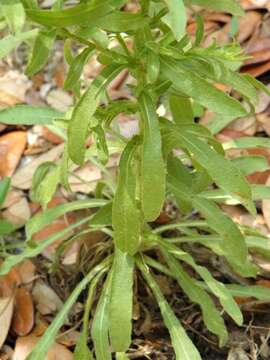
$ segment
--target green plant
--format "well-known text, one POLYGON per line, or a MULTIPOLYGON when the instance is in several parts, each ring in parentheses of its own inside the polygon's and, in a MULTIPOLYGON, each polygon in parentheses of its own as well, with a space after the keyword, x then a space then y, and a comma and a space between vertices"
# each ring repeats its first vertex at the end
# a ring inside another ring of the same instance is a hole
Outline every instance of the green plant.
MULTIPOLYGON (((28 359, 43 360, 48 349, 74 303, 83 289, 89 285, 89 292, 83 322, 83 331, 75 351, 75 359, 90 359, 94 357, 87 346, 89 314, 97 284, 106 277, 92 324, 91 335, 97 360, 111 359, 112 352, 123 358, 131 343, 132 327, 133 280, 135 268, 139 270, 160 306, 160 310, 171 337, 177 359, 190 360, 202 359, 163 295, 153 275, 153 269, 175 278, 188 297, 200 306, 206 327, 219 338, 220 347, 226 344, 228 334, 220 311, 215 307, 212 296, 219 300, 221 308, 240 326, 243 321, 242 313, 233 296, 252 296, 262 299, 270 299, 270 291, 259 286, 245 287, 235 284, 225 285, 214 278, 207 268, 197 264, 191 255, 182 249, 183 243, 199 243, 225 259, 234 271, 246 277, 255 277, 258 271, 249 254, 249 250, 260 251, 269 256, 269 244, 267 239, 251 229, 237 226, 220 208, 217 203, 227 202, 241 204, 252 214, 257 213, 253 200, 270 197, 270 188, 263 186, 249 185, 245 178, 246 174, 268 168, 266 161, 260 157, 243 157, 233 160, 225 159, 224 149, 264 146, 270 147, 270 140, 263 138, 243 138, 221 145, 213 135, 236 118, 252 115, 257 99, 257 88, 269 94, 269 90, 253 78, 236 72, 245 57, 236 42, 219 48, 214 42, 208 49, 200 46, 203 35, 203 22, 200 14, 195 12, 193 5, 199 5, 241 16, 243 12, 235 0, 140 0, 138 14, 121 11, 127 0, 85 0, 73 7, 63 8, 65 1, 57 0, 51 10, 40 9, 35 0, 5 1, 8 7, 19 6, 28 20, 26 27, 35 26, 36 35, 26 70, 27 75, 33 75, 45 65, 55 40, 64 39, 64 56, 70 66, 65 82, 65 89, 73 91, 76 105, 66 114, 58 114, 46 108, 17 107, 0 112, 0 122, 12 123, 19 110, 21 119, 28 119, 26 124, 41 123, 61 130, 67 142, 60 164, 45 163, 39 168, 33 180, 31 197, 43 205, 44 211, 26 224, 27 246, 19 255, 8 255, 0 269, 0 275, 5 274, 15 265, 24 259, 36 256, 47 246, 71 230, 87 223, 87 232, 99 229, 109 235, 112 240, 104 252, 103 260, 93 265, 88 274, 77 286, 28 359), (68 174, 72 162, 81 165, 90 158, 105 172, 105 181, 97 190, 99 197, 79 200, 50 209, 45 208, 60 183, 69 191, 68 174), (68 212, 86 208, 100 208, 97 212, 37 244, 32 239, 32 235, 58 217, 68 212), (129 85, 133 100, 110 100, 106 86, 124 70, 129 70, 129 85), (183 215, 183 221, 154 228, 151 223, 159 216, 166 199, 175 202, 183 215), (138 116, 140 131, 131 140, 124 138, 116 129, 115 125, 119 113, 138 116), (80 75, 86 62, 95 54, 104 68, 82 95, 80 75), (114 152, 121 154, 117 184, 109 178, 104 166, 114 152), (192 39, 186 32, 185 6, 189 7, 197 21, 196 38, 192 39), (194 121, 206 108, 216 113, 215 119, 205 128, 194 121), (223 83, 233 88, 242 99, 242 103, 217 88, 214 83, 223 83), (157 110, 162 103, 172 119, 157 115, 157 110), (163 236, 169 229, 178 229, 177 239, 163 236), (88 150, 85 144, 90 133, 96 141, 88 150), (186 272, 184 264, 195 271, 202 281, 186 272), (192 219, 191 213, 195 209, 205 220, 192 219), (74 57, 72 44, 80 45, 80 50, 74 57), (164 261, 159 263, 153 253, 160 253, 164 261)), ((9 25, 15 12, 6 12, 2 11, 9 25)), ((1 41, 8 41, 9 36, 1 41)))

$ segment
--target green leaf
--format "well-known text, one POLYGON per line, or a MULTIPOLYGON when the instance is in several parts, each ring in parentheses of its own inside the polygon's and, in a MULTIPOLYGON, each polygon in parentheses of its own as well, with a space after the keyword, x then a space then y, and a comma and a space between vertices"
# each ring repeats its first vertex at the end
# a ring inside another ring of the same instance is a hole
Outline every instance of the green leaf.
POLYGON ((103 89, 109 83, 122 71, 124 66, 113 64, 107 66, 93 82, 80 99, 73 112, 72 117, 69 123, 68 134, 68 146, 70 158, 76 163, 82 165, 84 161, 85 151, 85 143, 88 133, 88 129, 97 125, 96 119, 92 118, 99 104, 103 89))
POLYGON ((162 71, 165 77, 172 82, 174 88, 197 101, 198 103, 215 112, 236 118, 246 116, 247 112, 238 101, 216 88, 203 78, 192 71, 188 70, 184 65, 172 59, 161 57, 162 71))
POLYGON ((116 360, 129 360, 128 354, 127 356, 126 354, 122 352, 118 353, 120 352, 116 353, 116 360))
POLYGON ((112 224, 112 202, 110 202, 100 208, 94 215, 91 219, 90 224, 90 226, 101 226, 99 225, 107 226, 111 226, 112 224))
POLYGON ((10 188, 11 183, 11 179, 8 177, 4 177, 0 182, 0 208, 2 208, 4 204, 6 198, 9 190, 10 188))
POLYGON ((41 339, 37 344, 33 350, 30 355, 27 356, 26 360, 44 360, 49 349, 51 345, 52 345, 59 330, 66 320, 69 312, 81 293, 90 281, 98 274, 107 270, 110 262, 110 258, 107 258, 90 271, 76 287, 69 296, 65 302, 63 306, 43 335, 41 339))
POLYGON ((139 98, 139 104, 143 129, 143 141, 141 149, 141 172, 140 176, 141 200, 142 208, 146 221, 153 221, 158 217, 162 208, 165 198, 165 168, 162 155, 161 142, 161 138, 158 120, 154 104, 151 98, 148 94, 143 92, 139 98))
POLYGON ((17 105, 0 111, 0 122, 6 124, 15 125, 19 124, 28 125, 40 125, 51 124, 54 118, 61 117, 62 113, 48 107, 36 107, 28 105, 17 105))
POLYGON ((147 57, 146 61, 147 61, 146 65, 147 69, 146 71, 147 79, 149 83, 155 83, 157 80, 159 75, 160 69, 160 63, 159 58, 156 54, 156 53, 150 50, 149 49, 147 53, 147 57))
POLYGON ((0 59, 4 58, 6 56, 20 44, 20 43, 36 36, 38 31, 39 30, 35 29, 29 31, 20 33, 16 35, 9 35, 0 40, 0 59))
POLYGON ((43 250, 54 242, 63 237, 71 233, 71 231, 77 228, 86 223, 90 220, 91 216, 89 216, 73 224, 61 231, 50 236, 43 241, 40 242, 33 248, 28 247, 18 255, 9 255, 5 260, 0 267, 0 276, 7 274, 13 267, 28 258, 32 258, 40 254, 43 250))
POLYGON ((187 335, 184 329, 178 319, 173 312, 170 306, 163 295, 158 285, 150 273, 149 269, 138 259, 137 264, 142 274, 153 293, 158 303, 165 324, 169 332, 176 357, 176 360, 201 360, 201 356, 190 339, 187 335))
POLYGON ((1 9, 9 27, 13 34, 18 34, 22 29, 24 25, 25 19, 25 15, 24 8, 20 1, 18 0, 2 0, 1 3, 1 9))
POLYGON ((87 345, 88 336, 89 320, 91 308, 93 304, 94 299, 97 285, 100 279, 104 272, 100 271, 91 282, 89 287, 87 300, 86 302, 83 319, 83 329, 75 348, 74 355, 74 360, 80 360, 85 359, 90 360, 94 360, 93 356, 87 345))
POLYGON ((168 25, 172 31, 177 41, 178 41, 182 38, 185 33, 186 23, 187 22, 186 11, 183 1, 184 0, 165 0, 166 5, 167 4, 169 11, 162 19, 162 21, 168 25))
POLYGON ((270 148, 270 139, 266 137, 242 137, 240 138, 234 139, 227 142, 223 144, 223 146, 225 150, 232 149, 240 149, 257 148, 261 148, 265 147, 266 148, 270 148))
POLYGON ((262 156, 243 156, 236 158, 232 159, 232 163, 245 175, 247 175, 251 174, 255 172, 262 172, 268 170, 269 168, 268 162, 266 158, 262 156))
POLYGON ((251 190, 247 181, 239 170, 229 161, 224 158, 224 157, 213 150, 205 143, 190 133, 179 131, 179 136, 181 137, 184 144, 197 162, 204 168, 205 168, 213 180, 225 191, 235 197, 252 213, 256 213, 256 210, 251 198, 251 190))
POLYGON ((179 124, 179 125, 188 124, 194 123, 194 117, 191 103, 189 98, 180 95, 176 95, 172 94, 169 99, 171 114, 172 112, 173 119, 176 125, 179 124))
POLYGON ((29 18, 33 21, 46 26, 63 27, 71 26, 76 25, 81 25, 84 23, 95 23, 96 20, 106 15, 112 11, 112 7, 110 6, 111 0, 105 0, 101 2, 89 2, 86 4, 81 4, 67 9, 61 10, 46 10, 26 9, 26 13, 29 18))
POLYGON ((40 30, 35 40, 31 56, 29 60, 25 73, 29 76, 33 75, 42 69, 46 64, 52 48, 53 47, 56 36, 56 32, 53 28, 49 30, 40 30))
POLYGON ((247 259, 248 252, 247 251, 247 247, 243 236, 235 223, 218 208, 216 204, 195 194, 192 189, 192 181, 188 181, 187 174, 178 166, 182 163, 176 159, 170 159, 168 163, 168 188, 175 196, 178 203, 182 206, 186 203, 190 205, 201 212, 206 219, 208 225, 221 236, 222 240, 221 245, 223 252, 223 254, 236 271, 238 271, 241 275, 252 276, 256 273, 254 268, 247 259), (185 177, 187 178, 185 182, 185 177))
POLYGON ((196 264, 191 256, 177 247, 162 240, 162 245, 173 255, 183 261, 190 265, 202 278, 205 282, 210 290, 219 300, 224 309, 239 326, 243 323, 243 317, 241 311, 239 307, 228 290, 223 283, 220 282, 215 279, 208 270, 208 269, 202 266, 196 264))
POLYGON ((123 32, 123 28, 125 32, 136 31, 144 27, 148 23, 148 19, 144 17, 139 13, 134 14, 134 13, 118 11, 114 11, 113 13, 107 15, 102 18, 98 19, 95 23, 96 26, 101 28, 109 32, 123 32))
POLYGON ((0 235, 5 235, 9 234, 15 230, 15 228, 13 224, 12 224, 8 221, 0 219, 0 235))
POLYGON ((112 359, 110 346, 109 341, 109 306, 112 274, 111 271, 108 275, 101 294, 96 310, 92 325, 91 333, 94 345, 96 360, 110 360, 112 359))
POLYGON ((133 292, 134 260, 128 253, 123 253, 118 249, 116 247, 112 271, 111 292, 109 311, 109 330, 110 340, 113 351, 118 352, 123 352, 127 351, 131 343, 132 327, 133 292))
MULTIPOLYGON (((41 204, 42 208, 46 208, 47 204, 52 200, 53 195, 54 195, 60 180, 60 167, 55 165, 48 169, 44 175, 43 179, 39 179, 40 181, 37 186, 36 190, 33 192, 35 201, 36 201, 41 204)), ((35 180, 35 174, 33 179, 35 180)))
POLYGON ((74 58, 70 65, 70 67, 64 83, 64 87, 66 90, 73 89, 77 84, 79 80, 84 67, 87 62, 92 54, 95 47, 94 48, 94 44, 92 47, 88 47, 83 50, 79 55, 74 58))
POLYGON ((204 322, 209 331, 215 334, 219 337, 219 342, 220 346, 224 346, 228 339, 228 334, 225 325, 224 321, 211 298, 207 293, 197 285, 197 281, 188 275, 188 274, 174 257, 170 255, 167 251, 163 249, 162 253, 173 275, 176 279, 180 286, 190 299, 193 302, 198 304, 201 308, 204 322))
POLYGON ((187 0, 188 3, 192 5, 197 5, 211 9, 218 11, 231 13, 232 15, 239 16, 243 16, 244 14, 243 10, 242 9, 237 0, 217 0, 219 1, 211 0, 187 0))
POLYGON ((113 200, 112 217, 112 223, 114 231, 114 241, 116 246, 123 252, 127 252, 131 255, 133 255, 138 251, 141 241, 141 215, 136 203, 135 195, 136 187, 136 178, 133 171, 132 160, 137 147, 137 139, 135 138, 129 142, 122 154, 119 167, 120 167, 120 176, 119 174, 117 189, 113 200))
POLYGON ((106 204, 107 202, 106 200, 98 199, 89 199, 85 200, 79 200, 72 202, 59 205, 53 208, 50 208, 36 215, 29 220, 26 225, 26 230, 27 238, 30 239, 34 233, 36 233, 47 225, 51 223, 57 218, 69 212, 83 209, 100 207, 106 204))
POLYGON ((233 220, 222 212, 215 203, 209 200, 198 197, 194 197, 192 202, 195 208, 201 212, 206 219, 209 226, 218 233, 222 237, 222 241, 221 246, 223 250, 228 261, 237 272, 244 276, 255 276, 257 272, 255 267, 249 262, 248 257, 248 253, 244 238, 242 234, 233 220))
POLYGON ((230 292, 232 296, 239 297, 253 297, 258 299, 259 300, 270 300, 270 289, 267 288, 262 286, 256 285, 251 286, 243 285, 230 284, 225 286, 227 287, 227 288, 230 292))

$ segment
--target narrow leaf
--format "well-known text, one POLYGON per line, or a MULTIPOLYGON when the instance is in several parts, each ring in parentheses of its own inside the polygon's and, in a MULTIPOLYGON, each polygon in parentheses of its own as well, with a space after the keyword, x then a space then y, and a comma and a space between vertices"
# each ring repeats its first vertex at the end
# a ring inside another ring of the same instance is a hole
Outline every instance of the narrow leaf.
POLYGON ((165 168, 162 155, 161 142, 161 138, 157 116, 154 103, 149 95, 145 93, 142 93, 139 99, 139 103, 143 129, 143 142, 141 152, 141 177, 140 181, 141 191, 141 198, 142 208, 146 221, 154 221, 159 215, 163 205, 165 197, 165 168))
POLYGON ((136 138, 135 138, 129 142, 122 154, 119 167, 120 167, 120 175, 119 175, 117 188, 113 202, 112 215, 112 221, 114 232, 114 237, 115 245, 123 252, 127 252, 131 255, 133 255, 137 252, 141 242, 141 215, 136 203, 135 197, 136 185, 136 178, 133 171, 132 162, 133 156, 136 149, 136 138))
POLYGON ((133 281, 134 259, 126 253, 122 253, 118 248, 115 251, 114 261, 112 271, 111 295, 109 309, 109 330, 111 345, 114 352, 123 352, 127 351, 131 343, 132 327, 133 290, 133 281))
POLYGON ((170 306, 163 295, 158 285, 150 273, 150 272, 141 261, 142 260, 137 260, 137 264, 142 274, 153 293, 158 303, 165 324, 169 332, 176 357, 176 360, 201 360, 201 356, 190 339, 187 335, 184 329, 178 319, 173 312, 170 306))
POLYGON ((47 329, 43 335, 41 339, 35 347, 31 354, 27 356, 26 360, 44 360, 49 349, 51 345, 52 345, 59 330, 66 320, 69 312, 81 293, 87 285, 100 271, 104 272, 107 268, 111 259, 107 258, 90 271, 76 287, 68 297, 59 313, 56 316, 51 324, 47 329))
POLYGON ((168 14, 165 15, 162 19, 162 21, 168 25, 172 31, 177 41, 178 41, 182 38, 185 33, 186 23, 187 22, 185 4, 184 6, 183 0, 165 0, 169 10, 168 14))
POLYGON ((53 208, 50 208, 36 215, 29 220, 26 225, 26 230, 27 238, 30 239, 32 235, 40 230, 47 225, 53 222, 57 218, 69 212, 83 209, 100 207, 106 204, 108 201, 101 199, 88 199, 86 200, 79 200, 72 202, 59 205, 53 208))
POLYGON ((51 108, 47 107, 35 107, 28 105, 16 105, 16 106, 1 110, 0 113, 0 122, 5 124, 16 125, 20 124, 25 125, 40 125, 51 124, 54 118, 61 117, 63 114, 51 108))
POLYGON ((91 333, 94 344, 95 353, 96 357, 96 360, 110 360, 112 359, 110 346, 109 341, 109 306, 111 286, 112 273, 110 272, 103 287, 102 293, 98 303, 92 325, 91 333))
POLYGON ((26 74, 29 76, 32 76, 43 68, 47 62, 50 52, 54 44, 55 39, 56 35, 56 31, 51 29, 49 30, 40 30, 35 40, 31 56, 28 63, 26 70, 26 74))
POLYGON ((220 346, 224 346, 228 339, 228 335, 224 321, 211 298, 207 293, 197 285, 197 281, 188 275, 188 274, 177 261, 174 257, 169 254, 166 250, 162 250, 162 253, 172 273, 178 282, 180 286, 190 299, 193 302, 197 303, 201 308, 204 322, 209 331, 215 334, 219 337, 219 342, 220 346))
POLYGON ((102 91, 111 80, 120 73, 123 67, 120 65, 111 64, 105 68, 97 78, 93 82, 80 99, 74 110, 69 124, 68 133, 68 144, 69 154, 72 160, 76 163, 82 165, 84 160, 85 150, 85 143, 88 133, 88 129, 97 125, 97 123, 93 116, 99 104, 102 91))

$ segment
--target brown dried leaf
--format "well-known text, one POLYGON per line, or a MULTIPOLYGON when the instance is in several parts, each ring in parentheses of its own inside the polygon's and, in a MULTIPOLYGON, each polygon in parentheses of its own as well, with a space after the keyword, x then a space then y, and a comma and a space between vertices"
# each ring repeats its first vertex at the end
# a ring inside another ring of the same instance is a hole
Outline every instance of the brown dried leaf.
POLYGON ((16 132, 11 132, 0 137, 0 177, 10 176, 13 174, 20 160, 27 143, 27 136, 26 132, 20 131, 14 131, 16 132))
POLYGON ((38 166, 47 161, 53 161, 53 162, 57 161, 62 153, 64 148, 64 144, 60 144, 49 151, 39 156, 34 158, 31 162, 16 171, 16 172, 12 178, 12 185, 15 187, 20 189, 27 190, 31 187, 32 181, 33 176, 38 166))
POLYGON ((13 224, 14 225, 20 227, 24 225, 30 218, 31 217, 31 213, 27 199, 23 197, 4 211, 2 213, 3 218, 7 220, 13 224))
POLYGON ((15 300, 14 313, 12 321, 12 328, 18 336, 23 336, 29 334, 34 324, 34 307, 32 297, 30 293, 27 289, 23 288, 18 288, 15 292, 15 300))
MULTIPOLYGON (((16 342, 14 356, 13 355, 13 360, 25 360, 27 356, 28 356, 40 339, 40 338, 36 337, 32 335, 30 335, 26 337, 19 337, 16 342)), ((52 345, 45 359, 43 360, 73 360, 73 355, 67 348, 62 345, 55 343, 56 344, 52 345)))
POLYGON ((46 315, 54 313, 62 308, 63 304, 63 303, 59 297, 54 291, 54 290, 47 285, 41 280, 39 280, 35 283, 32 294, 35 303, 38 310, 42 315, 46 315))
POLYGON ((12 297, 2 297, 4 298, 0 298, 0 322, 1 326, 0 337, 0 348, 1 348, 5 341, 9 331, 10 326, 13 313, 14 298, 12 297))

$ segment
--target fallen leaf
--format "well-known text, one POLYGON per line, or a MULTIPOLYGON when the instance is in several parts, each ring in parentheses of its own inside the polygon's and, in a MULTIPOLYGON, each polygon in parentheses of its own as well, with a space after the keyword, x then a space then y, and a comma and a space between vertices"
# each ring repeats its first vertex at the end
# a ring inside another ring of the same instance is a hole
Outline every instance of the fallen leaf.
POLYGON ((244 16, 240 18, 238 26, 237 41, 241 43, 242 43, 248 39, 254 32, 256 28, 260 23, 261 17, 262 17, 260 13, 256 11, 247 11, 244 16))
POLYGON ((242 72, 247 73, 254 77, 258 77, 262 75, 270 70, 270 61, 266 61, 268 62, 261 64, 263 65, 255 66, 244 66, 241 70, 242 72))
POLYGON ((71 95, 64 91, 60 89, 56 89, 58 90, 51 90, 47 96, 46 100, 49 105, 56 110, 62 112, 66 112, 68 109, 73 103, 73 99, 71 95))
MULTIPOLYGON (((11 69, 13 70, 6 71, 4 74, 1 74, 0 81, 0 91, 2 94, 0 101, 3 99, 5 93, 8 97, 9 95, 9 100, 13 98, 15 102, 15 103, 10 102, 5 105, 9 106, 25 102, 25 95, 27 90, 31 87, 31 83, 27 77, 20 71, 11 69)), ((6 100, 8 98, 5 98, 5 102, 6 100)))
POLYGON ((0 136, 0 176, 2 177, 14 175, 13 174, 20 160, 27 143, 27 136, 26 132, 20 131, 16 131, 0 136))
POLYGON ((4 298, 0 298, 0 322, 1 326, 0 337, 0 348, 1 348, 5 341, 9 331, 10 326, 13 313, 14 298, 12 297, 2 297, 4 298))
POLYGON ((30 218, 31 217, 31 213, 28 202, 25 197, 23 197, 17 202, 10 206, 9 208, 2 212, 2 214, 3 218, 7 220, 13 224, 14 225, 20 227, 24 225, 30 218))
MULTIPOLYGON (((16 342, 15 349, 13 357, 13 360, 25 360, 26 358, 34 348, 40 339, 40 338, 37 337, 32 335, 30 335, 26 337, 19 337, 16 342)), ((67 348, 60 344, 54 343, 50 348, 47 355, 44 360, 73 360, 73 355, 67 348)))
POLYGON ((29 289, 33 288, 32 287, 32 284, 35 276, 36 268, 34 264, 28 259, 27 259, 24 261, 16 266, 16 268, 21 278, 22 284, 29 289))
POLYGON ((42 135, 45 139, 53 144, 58 145, 63 143, 64 142, 63 138, 62 138, 51 131, 47 128, 46 127, 42 127, 42 135))
POLYGON ((45 284, 42 280, 38 280, 35 284, 32 293, 33 299, 36 305, 37 310, 43 315, 47 315, 52 314, 61 309, 63 305, 63 303, 59 297, 52 288, 45 284))
POLYGON ((14 267, 5 275, 0 277, 0 297, 9 297, 13 294, 16 287, 22 283, 22 280, 20 275, 16 267, 14 267))
POLYGON ((60 144, 49 151, 39 156, 35 157, 34 158, 31 162, 17 170, 12 178, 12 185, 17 188, 24 190, 28 190, 31 187, 32 181, 33 176, 38 166, 47 161, 51 161, 56 162, 59 158, 62 153, 64 148, 64 144, 60 144))
POLYGON ((12 328, 18 336, 24 336, 29 334, 34 324, 34 307, 32 297, 30 293, 27 289, 23 288, 17 288, 15 292, 14 313, 12 321, 12 328))

